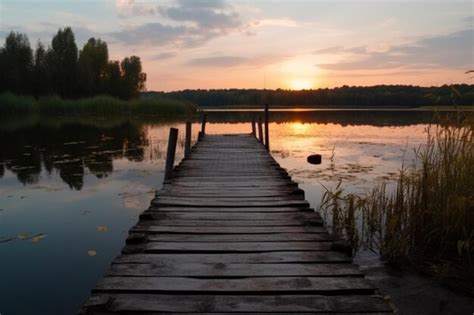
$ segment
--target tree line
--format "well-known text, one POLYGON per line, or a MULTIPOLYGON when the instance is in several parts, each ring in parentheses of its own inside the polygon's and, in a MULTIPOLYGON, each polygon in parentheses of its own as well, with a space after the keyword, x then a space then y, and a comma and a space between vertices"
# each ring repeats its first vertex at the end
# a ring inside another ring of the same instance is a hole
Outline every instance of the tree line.
POLYGON ((27 35, 11 31, 0 49, 0 92, 10 92, 18 94, 39 96, 57 94, 64 98, 74 98, 90 96, 101 94, 107 94, 124 99, 130 99, 138 96, 140 92, 145 90, 146 74, 142 72, 142 67, 140 58, 136 56, 126 57, 121 61, 109 60, 107 43, 101 39, 91 38, 86 42, 82 49, 78 51, 73 30, 69 27, 58 30, 48 47, 39 41, 34 52, 31 46, 27 35))
POLYGON ((368 87, 352 86, 344 86, 330 89, 326 88, 307 90, 288 90, 280 89, 272 90, 250 89, 211 89, 187 90, 172 92, 146 92, 146 94, 154 94, 189 101, 199 106, 255 105, 262 106, 266 103, 273 105, 288 106, 315 106, 368 107, 413 107, 439 105, 458 105, 469 106, 474 105, 474 85, 460 84, 458 85, 445 85, 438 87, 425 87, 406 85, 381 85, 368 87))

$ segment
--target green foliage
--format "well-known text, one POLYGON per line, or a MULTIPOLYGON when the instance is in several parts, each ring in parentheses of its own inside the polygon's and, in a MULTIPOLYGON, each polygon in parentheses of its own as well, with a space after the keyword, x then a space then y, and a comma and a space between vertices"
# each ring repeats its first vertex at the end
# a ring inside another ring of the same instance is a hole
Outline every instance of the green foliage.
POLYGON ((33 56, 29 41, 27 36, 19 33, 12 32, 5 38, 5 45, 0 50, 0 91, 11 91, 17 93, 26 93, 30 92, 29 88, 29 84, 31 81, 31 73, 33 66, 33 56))
POLYGON ((133 57, 123 59, 120 65, 123 79, 122 82, 122 97, 126 99, 137 97, 139 92, 143 91, 145 87, 146 75, 142 72, 142 68, 140 58, 136 56, 131 56, 133 57))
POLYGON ((108 94, 119 97, 121 93, 122 77, 122 73, 120 67, 120 63, 117 61, 110 61, 107 66, 106 79, 107 85, 106 90, 108 94))
POLYGON ((33 57, 33 53, 27 35, 11 32, 6 39, 5 44, 0 50, 0 92, 10 92, 18 94, 31 94, 37 97, 46 95, 57 94, 64 98, 73 98, 103 94, 107 94, 125 99, 137 98, 140 92, 145 90, 146 74, 142 72, 142 67, 140 58, 136 56, 126 57, 121 62, 109 60, 107 44, 100 39, 90 38, 79 53, 77 47, 74 34, 70 26, 59 30, 53 38, 50 46, 47 50, 39 41, 33 57))
POLYGON ((4 115, 11 114, 25 114, 32 113, 54 115, 86 115, 101 116, 124 115, 156 115, 166 117, 178 117, 191 115, 195 110, 193 105, 187 102, 163 98, 157 98, 135 99, 127 101, 105 95, 79 99, 63 99, 57 96, 50 96, 37 99, 27 96, 17 96, 10 93, 0 94, 0 114, 4 115))
POLYGON ((48 65, 47 52, 44 47, 44 45, 40 42, 38 42, 37 47, 35 51, 34 58, 33 79, 32 81, 33 95, 37 97, 42 94, 49 92, 51 88, 50 83, 51 78, 48 72, 48 65))
POLYGON ((50 50, 48 52, 48 68, 51 74, 52 84, 55 92, 59 93, 63 97, 71 97, 75 96, 77 89, 77 66, 78 50, 75 41, 75 37, 70 27, 66 27, 66 28, 58 30, 57 34, 53 37, 50 50))
POLYGON ((400 265, 409 265, 444 276, 444 271, 449 270, 450 276, 456 275, 472 283, 474 282, 474 153, 474 121, 466 119, 460 123, 450 122, 433 126, 427 130, 428 136, 426 144, 416 150, 416 158, 413 165, 402 167, 393 193, 387 193, 385 184, 379 185, 370 193, 364 195, 344 194, 339 185, 335 192, 327 190, 321 204, 321 209, 334 215, 332 230, 336 236, 347 238, 359 245, 379 251, 382 256, 390 262, 400 265), (354 212, 359 217, 360 225, 353 220, 354 212), (465 277, 466 272, 470 277, 465 277))
POLYGON ((79 54, 79 76, 81 84, 81 95, 94 95, 100 93, 101 91, 105 91, 106 85, 106 80, 108 61, 109 57, 107 44, 100 39, 90 38, 79 54))

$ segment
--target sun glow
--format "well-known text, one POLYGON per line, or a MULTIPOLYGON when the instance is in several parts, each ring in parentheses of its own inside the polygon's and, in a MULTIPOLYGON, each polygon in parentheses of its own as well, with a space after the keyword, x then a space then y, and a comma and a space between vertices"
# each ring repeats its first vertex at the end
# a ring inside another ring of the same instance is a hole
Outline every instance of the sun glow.
POLYGON ((289 83, 291 89, 294 90, 298 90, 309 89, 313 88, 313 81, 309 79, 292 79, 289 83))
POLYGON ((300 122, 294 122, 290 124, 290 127, 293 132, 298 134, 302 134, 306 133, 309 129, 310 128, 310 124, 304 124, 300 122))

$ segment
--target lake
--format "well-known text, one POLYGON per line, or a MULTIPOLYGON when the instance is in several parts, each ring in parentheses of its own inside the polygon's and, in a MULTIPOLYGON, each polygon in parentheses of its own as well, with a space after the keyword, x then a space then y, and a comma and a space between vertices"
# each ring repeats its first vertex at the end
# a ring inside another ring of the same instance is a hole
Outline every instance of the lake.
MULTIPOLYGON (((147 208, 156 190, 160 188, 163 178, 168 134, 170 126, 180 129, 177 162, 183 157, 184 121, 169 122, 151 119, 93 119, 25 117, 1 121, 0 128, 0 311, 1 315, 20 314, 74 314, 124 244, 128 229, 136 223, 139 214, 147 208)), ((425 130, 433 118, 433 113, 426 111, 291 111, 279 110, 271 113, 270 134, 271 153, 306 192, 306 198, 316 210, 325 187, 334 187, 340 180, 347 191, 366 191, 378 183, 393 180, 402 162, 410 163, 413 157, 413 149, 426 142, 425 130), (306 163, 306 156, 321 153, 324 159, 320 166, 306 163)), ((251 133, 250 122, 258 113, 256 111, 209 111, 206 133, 251 133)), ((380 262, 368 253, 361 253, 356 259, 363 266, 380 262)), ((193 134, 195 139, 201 124, 193 123, 193 134)))

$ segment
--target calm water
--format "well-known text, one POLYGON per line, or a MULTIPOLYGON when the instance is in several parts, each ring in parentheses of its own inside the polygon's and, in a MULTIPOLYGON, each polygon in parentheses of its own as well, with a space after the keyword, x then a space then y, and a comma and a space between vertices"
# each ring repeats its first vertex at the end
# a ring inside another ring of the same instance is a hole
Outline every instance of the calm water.
MULTIPOLYGON (((22 314, 74 314, 123 245, 129 228, 136 223, 139 214, 147 208, 155 190, 160 188, 163 177, 165 151, 170 126, 179 128, 180 140, 177 156, 178 162, 183 156, 183 122, 168 122, 132 120, 101 120, 82 122, 75 119, 40 120, 30 116, 24 119, 1 121, 0 128, 0 310, 1 315, 22 314)), ((431 112, 285 112, 279 111, 271 114, 270 141, 272 154, 290 173, 306 192, 306 197, 313 207, 317 208, 323 191, 321 185, 334 186, 340 179, 348 190, 365 191, 378 182, 393 179, 403 159, 409 162, 413 155, 412 148, 424 143, 426 138, 424 131, 431 119, 431 112), (319 165, 306 164, 306 156, 313 153, 323 154, 323 163, 319 165)), ((251 112, 211 112, 208 118, 207 133, 232 133, 251 132, 249 121, 257 114, 251 112)), ((197 134, 199 124, 194 124, 193 135, 197 134)), ((360 262, 370 264, 372 260, 360 258, 360 262)))

